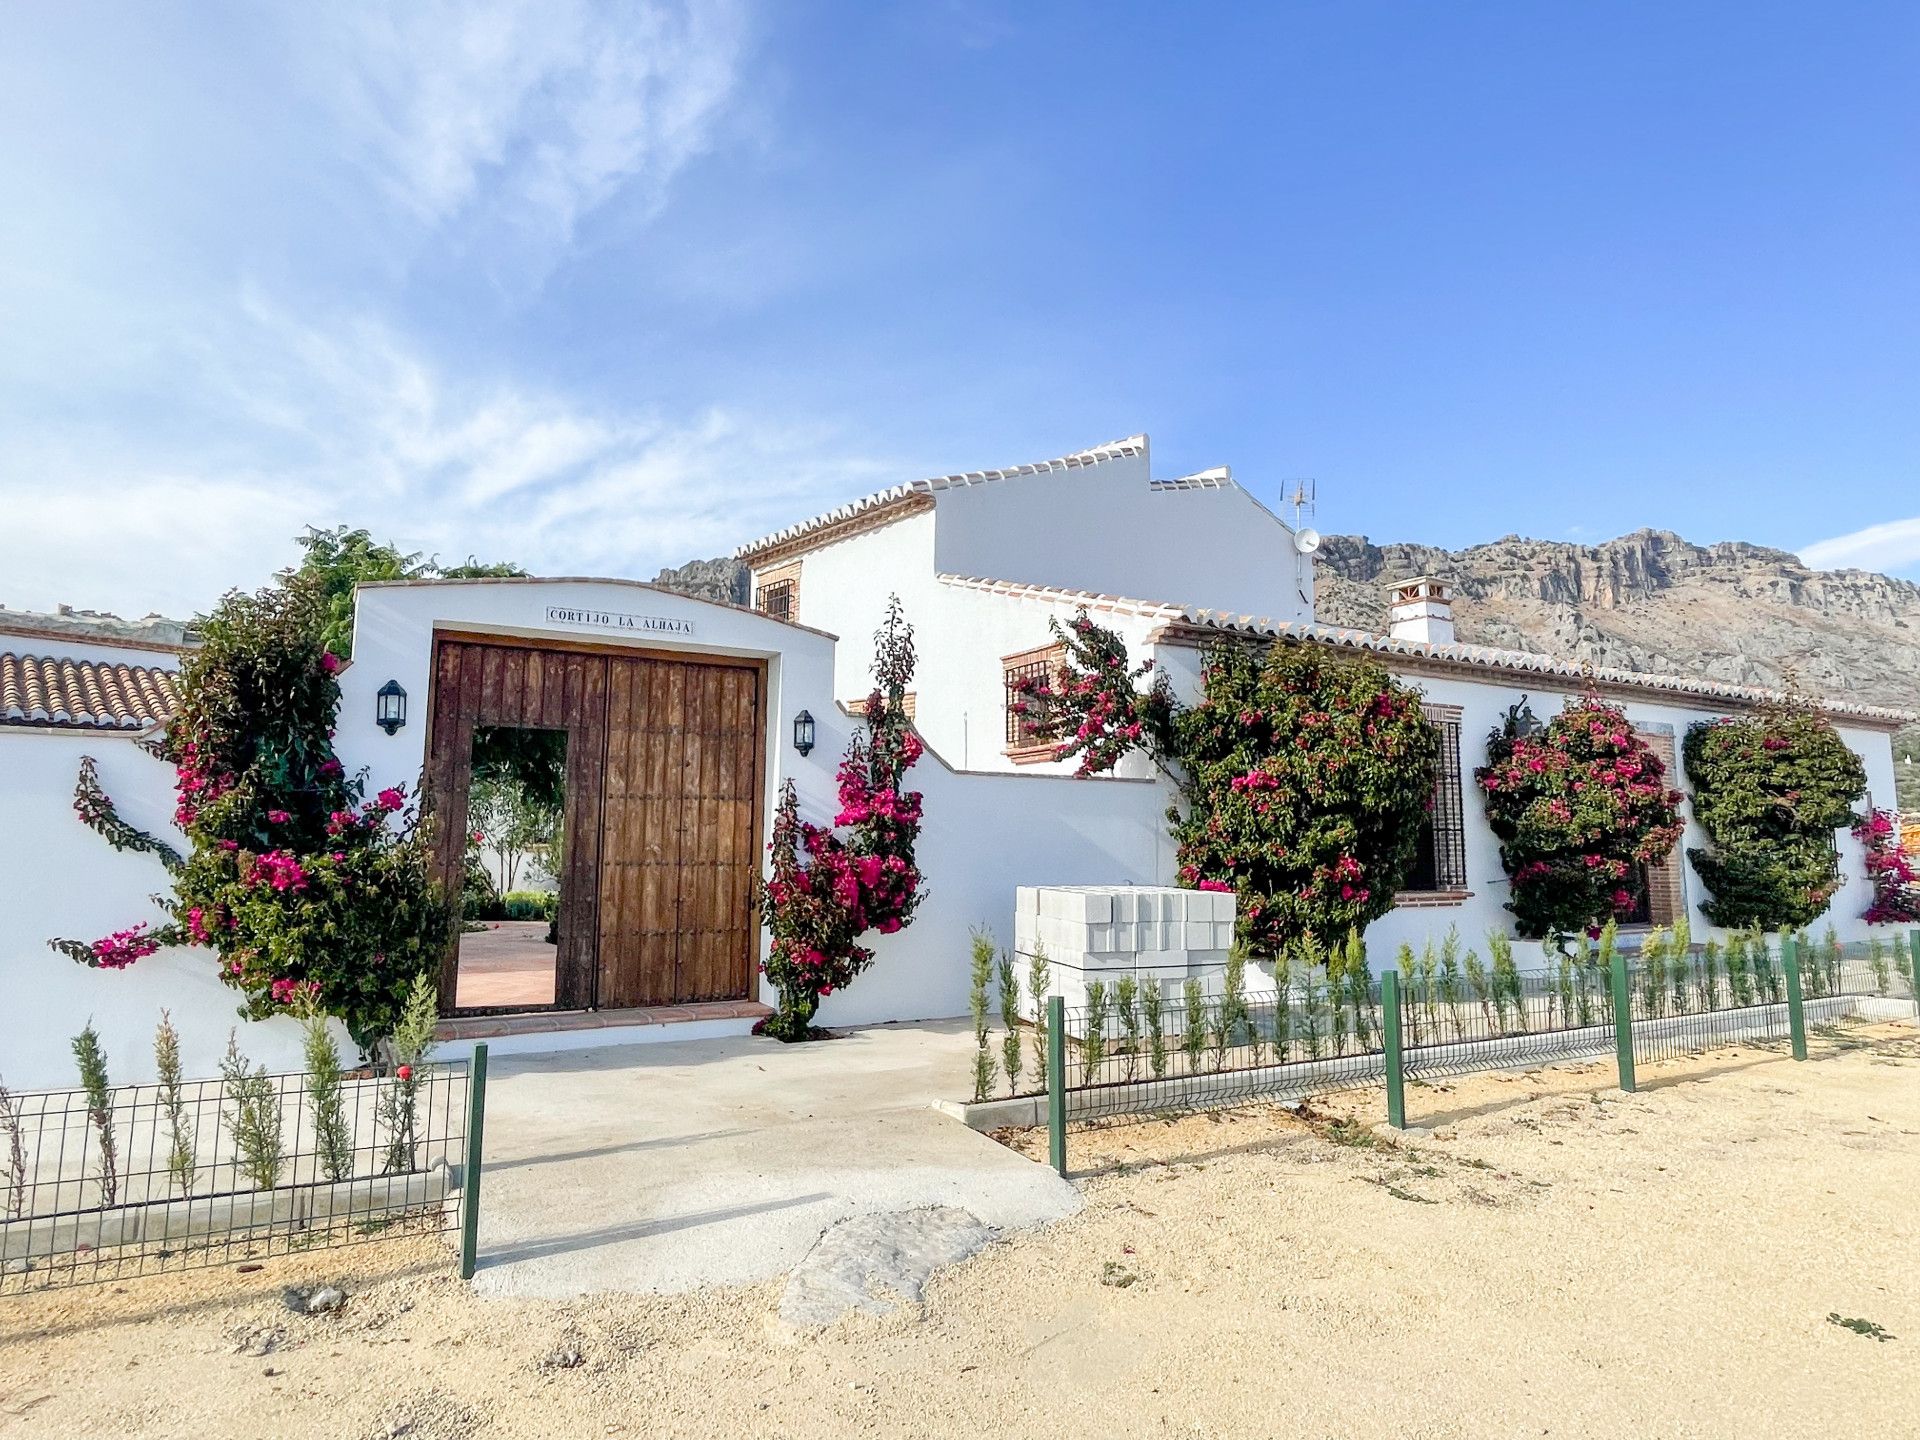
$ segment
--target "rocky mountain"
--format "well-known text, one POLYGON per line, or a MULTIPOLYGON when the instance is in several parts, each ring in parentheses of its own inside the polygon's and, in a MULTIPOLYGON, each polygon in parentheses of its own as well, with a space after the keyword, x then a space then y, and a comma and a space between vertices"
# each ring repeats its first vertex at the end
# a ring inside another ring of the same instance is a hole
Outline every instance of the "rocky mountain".
MULTIPOLYGON (((1385 583, 1423 573, 1451 580, 1456 589, 1456 627, 1462 639, 1642 670, 1703 676, 1777 688, 1792 678, 1805 690, 1920 711, 1920 585, 1864 570, 1811 570, 1790 553, 1738 541, 1698 546, 1673 533, 1647 529, 1591 546, 1509 537, 1455 551, 1413 543, 1375 544, 1365 536, 1328 536, 1318 554, 1317 612, 1325 623, 1377 630, 1386 628, 1385 583)), ((747 602, 747 576, 738 562, 717 558, 663 571, 657 583, 709 598, 747 602)), ((1907 732, 1897 751, 1917 758, 1901 772, 1920 771, 1920 734, 1907 732)), ((1919 772, 1903 788, 1902 805, 1920 809, 1919 772)))
POLYGON ((749 602, 749 571, 743 563, 730 557, 719 558, 691 561, 678 567, 664 568, 655 578, 653 584, 702 599, 743 605, 749 602))
MULTIPOLYGON (((1920 585, 1864 570, 1813 571, 1790 553, 1732 540, 1699 547, 1668 531, 1643 530, 1592 546, 1509 537, 1456 551, 1412 543, 1375 544, 1364 536, 1329 536, 1318 554, 1316 613, 1326 623, 1380 630, 1386 624, 1386 583, 1426 573, 1454 583, 1457 631, 1462 639, 1642 670, 1697 675, 1746 684, 1781 687, 1793 678, 1804 690, 1920 711, 1920 585)), ((1920 807, 1920 774, 1903 784, 1902 804, 1920 807)), ((1908 731, 1897 753, 1920 757, 1920 737, 1908 731)))

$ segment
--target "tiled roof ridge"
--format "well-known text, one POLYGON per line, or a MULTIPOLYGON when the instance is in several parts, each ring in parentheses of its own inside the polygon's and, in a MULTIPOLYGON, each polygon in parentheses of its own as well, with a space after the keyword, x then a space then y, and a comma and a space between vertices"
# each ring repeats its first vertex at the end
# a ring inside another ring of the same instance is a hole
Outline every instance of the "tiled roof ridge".
POLYGON ((63 656, 28 655, 9 651, 0 653, 0 724, 79 729, 142 730, 168 719, 177 704, 176 672, 160 667, 63 656))
POLYGON ((1188 613, 1184 607, 1164 602, 1036 583, 1012 581, 939 572, 936 577, 941 583, 1010 597, 1062 601, 1119 613, 1124 613, 1173 622, 1184 619, 1188 613))
MULTIPOLYGON (((1486 669, 1520 675, 1531 674, 1625 686, 1752 705, 1777 702, 1791 698, 1782 692, 1727 682, 1585 664, 1533 652, 1459 642, 1444 644, 1397 638, 1377 632, 1305 622, 1285 621, 1190 607, 1183 609, 1183 623, 1195 629, 1281 639, 1296 639, 1385 655, 1486 669)), ((1822 711, 1888 723, 1910 723, 1920 717, 1892 708, 1821 697, 1816 702, 1822 711)))
POLYGON ((1044 473, 1068 470, 1147 453, 1150 438, 1142 432, 1051 459, 1001 468, 957 473, 904 482, 860 498, 736 548, 734 557, 740 559, 918 495, 1044 473))

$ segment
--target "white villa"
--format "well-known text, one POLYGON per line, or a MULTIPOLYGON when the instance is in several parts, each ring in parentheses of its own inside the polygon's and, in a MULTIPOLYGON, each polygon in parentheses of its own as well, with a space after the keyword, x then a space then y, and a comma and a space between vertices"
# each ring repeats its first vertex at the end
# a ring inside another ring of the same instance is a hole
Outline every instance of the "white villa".
MULTIPOLYGON (((1222 469, 1156 480, 1145 435, 1048 461, 903 483, 740 548, 752 572, 752 608, 722 605, 623 579, 441 580, 362 586, 336 744, 349 771, 366 767, 372 788, 422 781, 444 824, 441 874, 457 883, 477 738, 501 730, 542 732, 564 748, 566 857, 544 987, 531 1001, 479 1004, 479 970, 450 953, 441 974, 447 1034, 522 1050, 744 1032, 767 1010, 758 962, 767 941, 753 902, 779 785, 792 779, 808 817, 832 815, 835 768, 870 683, 871 635, 893 593, 917 631, 919 665, 910 704, 928 751, 910 782, 927 795, 920 855, 930 894, 910 928, 877 938, 875 966, 821 1009, 827 1025, 955 1016, 967 1008, 967 930, 983 923, 1010 945, 1018 886, 1165 886, 1174 883, 1166 784, 1137 758, 1112 777, 1079 780, 1008 711, 1008 680, 1056 661, 1048 622, 1087 610, 1194 698, 1202 647, 1228 636, 1367 652, 1422 692, 1445 741, 1417 876, 1366 936, 1377 958, 1454 925, 1470 940, 1509 923, 1501 861, 1469 781, 1488 734, 1524 695, 1543 719, 1590 678, 1669 761, 1689 724, 1757 706, 1766 693, 1712 681, 1582 668, 1547 656, 1456 643, 1447 586, 1424 578, 1397 585, 1386 635, 1316 625, 1312 546, 1222 469)), ((0 1074, 15 1086, 65 1083, 68 1039, 89 1016, 134 1079, 160 1007, 172 1007, 194 1073, 209 1073, 232 1022, 234 1000, 198 951, 162 951, 121 974, 87 970, 46 947, 49 936, 92 938, 154 913, 148 897, 165 879, 149 857, 112 852, 72 814, 74 770, 84 752, 129 821, 164 834, 171 814, 170 772, 133 746, 163 696, 178 648, 129 652, 44 633, 0 634, 0 804, 11 904, 0 912, 0 1074), (120 687, 107 704, 98 666, 120 687)), ((1825 709, 1865 765, 1873 800, 1892 803, 1895 712, 1837 701, 1825 709)), ((1705 837, 1693 826, 1663 873, 1650 878, 1646 923, 1698 915, 1700 888, 1683 855, 1705 837)), ((1846 881, 1830 917, 1844 938, 1860 937, 1867 885, 1859 843, 1836 834, 1846 881)), ((289 1021, 249 1026, 249 1050, 273 1066, 294 1063, 298 1041, 289 1021)))

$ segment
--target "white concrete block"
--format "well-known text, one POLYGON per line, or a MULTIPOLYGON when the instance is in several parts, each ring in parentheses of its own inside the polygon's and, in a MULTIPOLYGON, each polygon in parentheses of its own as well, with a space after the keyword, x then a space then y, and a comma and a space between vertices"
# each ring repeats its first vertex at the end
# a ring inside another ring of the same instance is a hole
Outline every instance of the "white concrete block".
POLYGON ((1107 925, 1113 921, 1113 900, 1110 893, 1091 891, 1083 895, 1086 919, 1089 924, 1098 925, 1107 925))
POLYGON ((1190 920, 1181 926, 1184 945, 1190 949, 1203 949, 1212 947, 1214 940, 1214 932, 1212 924, 1206 921, 1190 920))

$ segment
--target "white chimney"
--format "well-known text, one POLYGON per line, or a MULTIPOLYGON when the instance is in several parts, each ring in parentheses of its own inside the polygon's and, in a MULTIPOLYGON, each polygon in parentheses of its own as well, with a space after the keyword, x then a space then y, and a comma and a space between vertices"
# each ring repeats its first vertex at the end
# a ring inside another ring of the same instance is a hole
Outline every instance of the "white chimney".
POLYGON ((1454 644, 1455 633, 1452 609, 1452 588, 1448 582, 1433 577, 1421 576, 1389 584, 1389 634, 1391 638, 1441 645, 1454 644))

